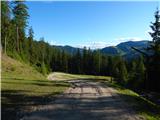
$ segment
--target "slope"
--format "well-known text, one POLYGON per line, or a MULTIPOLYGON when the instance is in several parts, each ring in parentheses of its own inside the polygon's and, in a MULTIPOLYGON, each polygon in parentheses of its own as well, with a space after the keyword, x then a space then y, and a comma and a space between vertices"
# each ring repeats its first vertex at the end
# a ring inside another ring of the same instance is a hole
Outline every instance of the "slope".
POLYGON ((47 102, 52 101, 52 97, 56 94, 63 92, 69 85, 69 84, 62 81, 56 82, 47 80, 45 77, 30 66, 24 63, 20 62, 5 55, 2 55, 2 67, 1 78, 2 76, 1 83, 1 89, 2 115, 2 119, 8 120, 11 119, 17 119, 21 116, 18 116, 19 112, 19 111, 23 111, 25 108, 40 104, 44 104, 47 102))

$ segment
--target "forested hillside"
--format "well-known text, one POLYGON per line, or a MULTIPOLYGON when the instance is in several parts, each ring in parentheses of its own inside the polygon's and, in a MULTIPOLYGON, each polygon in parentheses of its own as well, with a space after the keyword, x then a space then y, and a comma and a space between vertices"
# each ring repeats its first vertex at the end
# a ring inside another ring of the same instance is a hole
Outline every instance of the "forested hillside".
MULTIPOLYGON (((117 55, 121 56, 127 60, 134 59, 132 58, 139 57, 141 54, 136 51, 131 47, 135 47, 141 50, 145 51, 145 49, 149 46, 150 42, 151 41, 146 40, 143 40, 139 41, 132 41, 122 42, 115 46, 108 46, 103 48, 99 48, 100 52, 100 53, 112 56, 116 55, 117 57, 117 55), (128 59, 129 58, 131 59, 128 59)), ((78 49, 77 47, 73 47, 68 45, 62 46, 58 46, 54 45, 54 47, 60 49, 62 52, 63 50, 70 54, 74 54, 76 53, 78 49)), ((79 48, 80 52, 81 54, 83 50, 82 48, 79 48)), ((91 49, 93 51, 98 49, 91 49)))
POLYGON ((2 52, 7 55, 25 62, 36 68, 37 70, 45 75, 53 71, 59 71, 68 73, 85 74, 112 76, 117 82, 121 84, 129 87, 135 89, 143 89, 155 91, 160 91, 159 87, 160 83, 158 79, 160 71, 160 61, 159 63, 160 57, 160 33, 159 12, 157 11, 155 15, 156 20, 151 27, 154 33, 150 33, 153 39, 150 46, 146 48, 143 52, 136 48, 134 49, 142 55, 138 58, 133 59, 129 61, 124 60, 121 56, 110 56, 102 53, 98 50, 93 51, 86 48, 82 49, 78 49, 73 55, 69 53, 64 50, 61 50, 54 46, 53 46, 46 42, 44 36, 39 40, 34 40, 34 31, 31 26, 27 24, 29 18, 28 9, 24 1, 10 1, 12 2, 5 1, 1 1, 1 26, 2 38, 1 36, 2 44, 2 52), (29 28, 29 30, 26 34, 26 28, 29 28), (151 51, 152 55, 146 54, 151 51))

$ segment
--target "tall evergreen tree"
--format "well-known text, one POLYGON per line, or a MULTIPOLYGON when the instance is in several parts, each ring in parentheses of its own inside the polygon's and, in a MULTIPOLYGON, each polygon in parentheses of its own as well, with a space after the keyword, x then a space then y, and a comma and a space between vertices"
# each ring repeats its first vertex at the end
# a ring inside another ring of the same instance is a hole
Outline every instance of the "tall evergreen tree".
POLYGON ((28 13, 27 9, 28 9, 24 2, 25 1, 14 1, 13 16, 13 20, 15 24, 16 32, 16 47, 18 52, 22 52, 22 49, 24 44, 23 44, 25 37, 25 29, 27 25, 27 20, 29 16, 28 13))
POLYGON ((144 88, 145 78, 145 74, 146 76, 145 72, 145 68, 144 64, 143 59, 141 56, 138 61, 138 63, 136 69, 137 74, 136 79, 137 83, 136 87, 142 88, 143 89, 144 88))
POLYGON ((109 75, 107 74, 108 70, 108 65, 107 67, 108 63, 108 60, 106 55, 102 55, 101 58, 101 63, 100 64, 101 68, 100 66, 101 70, 100 68, 100 74, 106 76, 104 75, 109 75))
POLYGON ((8 46, 7 43, 8 45, 10 30, 10 20, 11 22, 10 18, 11 10, 10 12, 9 2, 7 1, 1 1, 1 36, 2 46, 5 54, 6 54, 6 50, 8 46))
POLYGON ((29 59, 30 63, 31 63, 35 62, 32 60, 34 60, 33 56, 34 58, 33 54, 34 50, 33 52, 33 36, 34 38, 33 34, 34 34, 32 27, 30 27, 29 32, 28 43, 29 47, 28 45, 29 49, 29 59))
POLYGON ((99 75, 100 74, 101 64, 101 57, 99 49, 98 51, 97 49, 94 53, 93 61, 94 63, 94 70, 96 75, 99 75))
POLYGON ((129 75, 128 86, 134 89, 144 89, 145 85, 145 74, 146 76, 145 72, 145 68, 143 60, 143 57, 141 57, 135 60, 132 60, 131 65, 129 65, 130 69, 129 71, 129 75))
POLYGON ((44 62, 46 52, 45 47, 44 37, 41 37, 39 43, 39 48, 40 46, 39 52, 40 50, 40 55, 39 58, 40 56, 39 60, 42 62, 44 62))
POLYGON ((63 72, 68 72, 68 59, 67 54, 63 49, 62 54, 62 68, 61 68, 63 72))
POLYGON ((118 77, 119 80, 121 84, 126 84, 128 79, 128 74, 125 62, 123 61, 125 60, 121 60, 118 65, 119 70, 118 77))
POLYGON ((112 71, 116 70, 114 68, 114 62, 112 57, 110 55, 108 58, 108 66, 107 64, 108 70, 107 68, 108 72, 107 70, 108 74, 108 76, 111 76, 111 81, 113 78, 112 77, 114 76, 114 72, 112 71))
POLYGON ((88 71, 87 72, 88 67, 88 63, 87 59, 88 61, 87 54, 87 48, 85 46, 83 49, 83 73, 87 73, 88 71))
POLYGON ((150 45, 147 50, 151 52, 153 54, 151 55, 150 55, 147 61, 147 72, 148 78, 147 83, 147 87, 149 87, 149 89, 159 91, 160 93, 160 86, 159 88, 160 82, 159 78, 160 70, 160 18, 159 11, 157 8, 157 11, 155 13, 155 22, 150 26, 153 31, 154 32, 150 32, 150 34, 152 38, 152 43, 151 41, 150 45))
POLYGON ((80 54, 80 49, 78 47, 75 57, 75 63, 76 61, 75 65, 77 73, 82 73, 82 66, 81 68, 82 64, 81 66, 82 62, 81 64, 82 60, 81 53, 80 54))
POLYGON ((128 67, 129 75, 128 85, 130 88, 134 88, 138 86, 134 85, 137 83, 135 83, 137 80, 137 73, 136 68, 138 67, 137 64, 136 60, 132 60, 130 64, 128 64, 129 68, 128 67))

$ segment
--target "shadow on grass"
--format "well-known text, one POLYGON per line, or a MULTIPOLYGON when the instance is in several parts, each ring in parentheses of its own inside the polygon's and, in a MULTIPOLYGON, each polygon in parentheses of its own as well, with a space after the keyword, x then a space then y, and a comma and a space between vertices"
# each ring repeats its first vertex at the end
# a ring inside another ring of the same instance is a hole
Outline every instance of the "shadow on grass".
POLYGON ((55 95, 59 94, 61 92, 54 92, 51 94, 46 95, 42 96, 32 96, 24 94, 27 93, 25 92, 29 93, 29 91, 19 90, 4 90, 1 92, 2 102, 1 108, 2 112, 2 120, 18 120, 18 117, 21 117, 16 115, 18 114, 17 113, 21 110, 23 110, 26 106, 29 107, 37 105, 43 105, 47 104, 51 102, 55 99, 55 95))
POLYGON ((4 82, 5 83, 10 84, 14 84, 18 85, 16 84, 27 85, 32 85, 43 86, 48 87, 46 86, 50 87, 48 86, 55 87, 69 87, 69 86, 66 82, 66 84, 61 82, 57 83, 53 83, 55 82, 48 84, 44 83, 30 82, 31 83, 27 82, 20 82, 22 83, 18 82, 20 83, 16 82, 12 82, 8 81, 10 82, 4 81, 2 81, 2 86, 4 82))
POLYGON ((134 93, 118 84, 119 83, 108 83, 107 85, 111 87, 112 87, 116 88, 119 92, 118 93, 121 98, 127 103, 137 112, 141 114, 144 114, 150 117, 156 118, 154 119, 156 120, 160 120, 160 106, 155 104, 147 99, 143 97, 138 95, 139 94, 134 93))
POLYGON ((55 95, 59 94, 61 92, 54 92, 46 93, 42 91, 39 92, 33 93, 36 95, 31 94, 34 92, 30 90, 29 87, 35 87, 31 85, 35 85, 41 87, 46 87, 61 88, 65 88, 70 86, 67 82, 59 81, 38 80, 31 80, 16 78, 1 78, 3 79, 1 82, 2 88, 3 86, 3 84, 8 85, 13 85, 12 87, 16 87, 16 85, 23 86, 29 85, 28 86, 28 90, 13 90, 15 89, 11 90, 4 90, 2 89, 1 93, 2 101, 2 120, 17 120, 19 119, 19 115, 16 114, 18 113, 26 107, 29 107, 38 105, 42 105, 47 104, 51 102, 55 99, 55 95), (38 96, 39 95, 44 93, 48 95, 46 95, 38 96), (36 94, 36 93, 37 93, 37 97, 36 94), (29 86, 30 85, 32 86, 29 86))
MULTIPOLYGON (((106 117, 110 119, 123 116, 126 112, 126 109, 122 109, 123 107, 128 108, 127 110, 132 109, 133 109, 140 113, 144 113, 150 116, 157 117, 157 119, 160 119, 160 108, 152 104, 148 101, 136 95, 119 93, 118 95, 126 102, 126 106, 122 106, 121 102, 119 101, 118 97, 97 97, 93 99, 94 98, 79 98, 81 99, 75 98, 71 98, 67 97, 59 98, 63 101, 58 104, 62 104, 65 106, 62 108, 53 109, 45 110, 41 110, 41 112, 45 120, 46 119, 54 119, 54 115, 57 116, 56 120, 62 120, 64 116, 68 117, 72 116, 76 119, 73 120, 79 120, 84 117, 86 117, 85 120, 90 120, 96 118, 100 120, 106 120, 106 117), (88 110, 81 111, 74 106, 78 106, 77 105, 81 108, 87 109, 85 108, 92 109, 87 111, 88 110), (107 110, 114 109, 118 111, 116 111, 104 112, 103 109, 109 109, 107 110), (49 113, 53 116, 50 118, 49 113), (98 112, 94 112, 94 110, 96 111, 101 110, 98 112), (72 110, 68 108, 70 108, 75 108, 72 110), (121 108, 122 110, 123 111, 119 111, 121 108)), ((40 105, 48 105, 52 102, 56 100, 54 95, 58 94, 60 92, 54 92, 54 93, 42 96, 37 96, 27 95, 24 93, 28 93, 31 91, 15 90, 2 90, 2 100, 3 100, 4 97, 6 101, 2 101, 2 116, 2 120, 17 120, 21 118, 22 116, 18 114, 22 109, 23 111, 26 107, 30 107, 40 105)), ((106 84, 106 82, 102 80, 101 84, 106 84)), ((78 79, 81 80, 88 80, 90 81, 91 79, 78 79)), ((114 87, 113 86, 113 85, 108 84, 108 86, 114 87)), ((121 89, 123 89, 119 86, 115 86, 121 89)), ((81 84, 84 85, 83 87, 87 86, 84 84, 81 84)), ((96 81, 98 79, 92 79, 96 81)), ((134 111, 132 114, 135 115, 134 111)), ((27 114, 31 114, 29 113, 24 113, 27 114)), ((78 93, 74 94, 77 95, 78 93)), ((70 95, 73 96, 75 95, 70 95)))
MULTIPOLYGON (((125 107, 121 104, 121 100, 116 98, 117 97, 114 98, 111 96, 96 97, 92 98, 88 97, 83 97, 79 98, 73 97, 75 96, 79 94, 80 93, 74 93, 70 94, 66 93, 63 97, 60 97, 56 99, 52 96, 54 95, 39 96, 28 96, 23 93, 27 92, 29 91, 17 91, 14 90, 10 91, 2 91, 2 96, 7 98, 9 102, 7 103, 3 103, 2 106, 2 120, 17 120, 24 116, 22 116, 18 114, 17 113, 21 110, 25 109, 26 106, 31 107, 37 105, 47 105, 51 105, 48 110, 44 109, 41 109, 41 111, 38 111, 26 112, 21 115, 31 115, 35 112, 37 116, 37 120, 38 120, 38 116, 42 120, 46 119, 49 120, 64 120, 62 119, 68 120, 72 119, 76 120, 80 120, 84 118, 86 119, 84 120, 96 120, 96 119, 100 120, 113 119, 120 118, 120 120, 123 120, 123 116, 124 118, 127 111, 128 112, 129 108, 123 108, 125 107), (63 107, 55 107, 59 105, 63 107), (55 100, 55 102, 53 104, 53 100, 55 100), (71 97, 68 96, 73 96, 71 97)), ((133 115, 136 113, 131 113, 129 114, 133 115)))
POLYGON ((5 79, 1 81, 2 85, 4 84, 2 83, 13 84, 28 85, 32 85, 43 86, 48 87, 46 86, 50 87, 48 86, 52 87, 50 86, 57 87, 70 87, 70 84, 68 84, 68 81, 77 81, 78 84, 78 81, 85 81, 83 82, 91 81, 104 83, 103 82, 108 80, 104 79, 88 78, 75 79, 71 79, 64 81, 66 80, 62 81, 58 81, 57 79, 57 81, 41 80, 30 80, 26 79, 14 78, 3 78, 1 79, 5 79))
POLYGON ((119 94, 122 98, 123 100, 124 98, 124 101, 128 102, 133 109, 140 113, 144 113, 154 117, 155 116, 159 117, 160 120, 160 108, 159 106, 154 104, 148 100, 142 97, 134 95, 120 94, 119 94))
POLYGON ((55 81, 41 80, 30 80, 24 79, 10 78, 3 78, 1 79, 5 79, 1 81, 2 85, 4 84, 2 83, 13 84, 20 84, 24 85, 22 84, 27 85, 34 85, 41 86, 45 86, 48 87, 46 86, 60 87, 69 87, 69 85, 67 81, 66 82, 64 81, 55 81))

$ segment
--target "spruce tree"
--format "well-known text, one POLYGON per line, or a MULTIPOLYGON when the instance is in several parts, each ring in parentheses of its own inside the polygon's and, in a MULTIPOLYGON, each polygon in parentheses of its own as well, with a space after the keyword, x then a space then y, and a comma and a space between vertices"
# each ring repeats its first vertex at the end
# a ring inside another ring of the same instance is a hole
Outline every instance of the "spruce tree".
POLYGON ((14 1, 13 16, 13 20, 15 25, 16 35, 16 47, 18 52, 22 52, 22 48, 24 47, 23 45, 25 44, 23 44, 25 37, 25 29, 27 25, 27 20, 29 16, 28 13, 27 9, 28 9, 24 2, 25 1, 14 1))
POLYGON ((118 77, 120 81, 120 83, 125 84, 127 83, 128 78, 128 74, 125 62, 124 61, 123 59, 119 64, 119 73, 118 77))
POLYGON ((62 68, 61 68, 63 72, 68 72, 68 59, 67 54, 63 49, 62 54, 62 68))
POLYGON ((34 60, 33 51, 34 53, 33 48, 33 36, 34 38, 33 34, 34 34, 32 27, 30 27, 29 32, 28 43, 29 47, 28 45, 29 49, 29 59, 30 63, 31 63, 35 62, 32 60, 34 60))
POLYGON ((150 34, 152 38, 152 43, 151 41, 150 45, 147 50, 152 54, 148 57, 147 64, 147 85, 146 83, 147 88, 152 89, 150 90, 159 91, 160 93, 160 82, 159 78, 160 70, 160 18, 159 11, 157 8, 157 11, 155 13, 155 22, 150 24, 153 24, 150 26, 153 32, 150 32, 150 34))
POLYGON ((85 46, 83 49, 83 57, 82 55, 83 59, 83 72, 85 75, 88 71, 87 72, 88 67, 87 54, 87 48, 85 46))
POLYGON ((137 85, 136 87, 138 87, 142 89, 143 87, 144 89, 145 74, 146 76, 145 72, 145 68, 144 64, 143 59, 144 58, 140 57, 136 68, 138 69, 136 69, 137 75, 136 77, 137 85))
POLYGON ((81 56, 80 49, 78 47, 75 57, 75 61, 76 63, 75 64, 76 70, 78 74, 82 73, 81 67, 82 69, 81 64, 82 59, 81 56))
POLYGON ((137 77, 137 68, 136 70, 137 66, 138 68, 136 60, 133 59, 129 65, 128 63, 129 69, 128 67, 129 71, 128 76, 129 79, 127 85, 128 83, 128 87, 133 88, 137 87, 136 86, 135 83, 136 85, 137 77))
POLYGON ((9 31, 10 28, 10 21, 11 21, 10 17, 11 11, 10 12, 9 2, 7 1, 1 1, 1 37, 2 45, 5 55, 6 53, 6 52, 8 46, 9 36, 10 32, 9 34, 10 30, 9 31))
POLYGON ((100 74, 101 64, 101 58, 100 51, 98 50, 96 50, 93 55, 94 55, 93 58, 94 65, 94 69, 95 73, 93 74, 98 75, 100 74))

